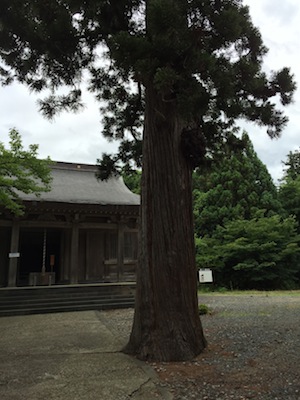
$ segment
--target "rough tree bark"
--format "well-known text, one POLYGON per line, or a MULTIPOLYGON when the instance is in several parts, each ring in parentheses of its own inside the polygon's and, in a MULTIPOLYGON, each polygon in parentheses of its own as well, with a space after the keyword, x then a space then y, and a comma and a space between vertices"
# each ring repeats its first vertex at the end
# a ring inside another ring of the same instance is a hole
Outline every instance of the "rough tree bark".
POLYGON ((178 115, 175 102, 165 102, 153 88, 148 86, 146 90, 146 103, 143 151, 142 200, 141 210, 139 267, 137 273, 137 289, 134 322, 129 342, 124 351, 145 360, 176 361, 192 359, 204 349, 206 344, 198 311, 192 205, 191 176, 191 168, 181 150, 181 132, 185 125, 178 115))

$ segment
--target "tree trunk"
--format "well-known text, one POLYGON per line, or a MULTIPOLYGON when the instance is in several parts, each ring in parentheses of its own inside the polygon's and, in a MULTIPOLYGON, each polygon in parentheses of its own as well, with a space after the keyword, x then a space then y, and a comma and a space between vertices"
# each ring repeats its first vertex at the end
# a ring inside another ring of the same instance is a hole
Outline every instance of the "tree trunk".
POLYGON ((181 150, 181 134, 184 124, 178 115, 175 102, 165 102, 153 87, 147 87, 143 149, 142 199, 141 208, 140 239, 140 252, 137 276, 137 289, 134 322, 129 342, 124 351, 144 360, 171 361, 189 360, 198 355, 206 346, 198 311, 197 290, 192 206, 191 169, 181 150))

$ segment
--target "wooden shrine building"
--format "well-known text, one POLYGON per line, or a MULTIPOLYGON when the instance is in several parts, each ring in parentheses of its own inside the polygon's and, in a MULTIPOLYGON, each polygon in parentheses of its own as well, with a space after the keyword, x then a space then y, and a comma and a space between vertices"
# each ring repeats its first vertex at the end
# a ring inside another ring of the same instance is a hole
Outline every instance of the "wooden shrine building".
POLYGON ((140 198, 128 189, 121 178, 113 177, 106 181, 96 180, 96 166, 57 162, 51 166, 53 179, 51 192, 42 193, 40 197, 22 194, 26 212, 20 217, 14 217, 9 211, 1 210, 0 217, 0 286, 4 287, 78 284, 134 281, 137 256, 137 226, 140 198))

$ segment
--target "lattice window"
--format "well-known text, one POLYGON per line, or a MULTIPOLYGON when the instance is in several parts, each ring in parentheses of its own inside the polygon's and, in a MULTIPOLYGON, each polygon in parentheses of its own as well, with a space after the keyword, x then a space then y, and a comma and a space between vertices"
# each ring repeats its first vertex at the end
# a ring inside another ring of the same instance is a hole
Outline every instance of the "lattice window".
POLYGON ((124 235, 124 259, 131 260, 136 260, 137 258, 137 233, 135 232, 125 232, 124 235))

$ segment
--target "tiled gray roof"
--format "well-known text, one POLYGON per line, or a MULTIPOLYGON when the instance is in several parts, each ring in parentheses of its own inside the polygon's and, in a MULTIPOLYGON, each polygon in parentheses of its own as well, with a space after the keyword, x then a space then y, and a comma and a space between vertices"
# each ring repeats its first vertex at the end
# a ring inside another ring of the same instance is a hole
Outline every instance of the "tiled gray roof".
POLYGON ((51 186, 51 191, 42 193, 40 197, 30 194, 31 195, 22 194, 21 197, 24 200, 56 202, 67 203, 88 204, 111 205, 140 205, 140 196, 133 193, 126 187, 121 177, 113 177, 106 181, 97 180, 95 175, 96 167, 87 165, 66 163, 54 163, 51 167, 53 179, 51 186))

